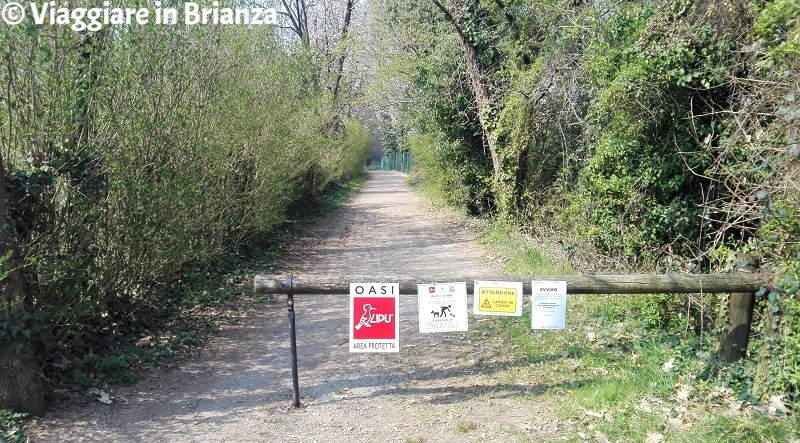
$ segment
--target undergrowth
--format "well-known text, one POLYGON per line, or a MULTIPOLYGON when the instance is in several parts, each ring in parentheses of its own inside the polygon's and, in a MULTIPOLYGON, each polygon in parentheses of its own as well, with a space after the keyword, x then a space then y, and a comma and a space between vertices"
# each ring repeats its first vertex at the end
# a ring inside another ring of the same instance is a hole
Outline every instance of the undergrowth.
POLYGON ((23 443, 27 441, 25 434, 25 427, 22 421, 27 415, 0 409, 0 442, 17 443, 23 443))
POLYGON ((313 199, 296 204, 291 208, 289 221, 277 229, 254 238, 247 247, 229 252, 218 261, 203 267, 186 269, 173 287, 159 289, 172 303, 150 311, 142 310, 109 324, 107 322, 84 325, 63 350, 51 358, 45 366, 46 373, 59 389, 70 391, 76 388, 102 387, 107 384, 132 383, 144 371, 173 363, 178 355, 188 353, 225 324, 235 324, 243 311, 269 300, 269 296, 254 293, 252 284, 255 273, 272 270, 288 243, 305 232, 322 217, 347 202, 348 198, 365 180, 367 174, 363 173, 351 180, 330 185, 327 191, 313 199))
MULTIPOLYGON (((685 315, 668 321, 650 308, 655 304, 680 304, 681 295, 665 295, 652 296, 586 295, 569 295, 568 300, 566 329, 557 331, 531 331, 530 326, 530 307, 526 306, 521 317, 506 317, 490 322, 480 322, 471 333, 481 337, 493 337, 502 351, 495 357, 506 367, 501 375, 518 381, 527 380, 534 386, 530 395, 545 400, 559 416, 573 424, 572 441, 633 441, 776 442, 795 441, 799 438, 797 421, 791 414, 787 417, 773 405, 761 405, 748 395, 751 368, 744 364, 729 364, 719 361, 714 354, 715 331, 694 331, 685 315)), ((527 275, 563 274, 568 268, 550 261, 529 239, 494 225, 481 239, 489 253, 503 257, 507 273, 527 275)))
POLYGON ((557 263, 539 248, 534 245, 527 236, 513 229, 498 223, 492 223, 478 240, 479 244, 489 247, 494 255, 498 255, 504 263, 504 271, 510 274, 524 274, 544 276, 549 275, 560 275, 572 273, 571 268, 567 265, 557 263))
MULTIPOLYGON (((303 234, 321 218, 346 203, 351 195, 363 184, 367 175, 363 172, 352 179, 330 185, 327 190, 313 199, 295 205, 290 212, 290 220, 278 228, 257 238, 246 248, 231 251, 225 256, 208 266, 185 270, 174 287, 160 289, 173 303, 151 311, 142 310, 111 323, 84 324, 80 331, 72 331, 74 336, 60 352, 50 358, 44 366, 44 370, 58 394, 84 400, 85 396, 74 393, 91 388, 104 388, 108 385, 132 383, 146 371, 175 363, 180 356, 188 355, 225 324, 235 324, 243 311, 268 301, 270 296, 254 293, 253 278, 256 273, 272 270, 289 242, 303 234)), ((0 442, 20 443, 26 442, 25 425, 26 415, 0 409, 0 442)))

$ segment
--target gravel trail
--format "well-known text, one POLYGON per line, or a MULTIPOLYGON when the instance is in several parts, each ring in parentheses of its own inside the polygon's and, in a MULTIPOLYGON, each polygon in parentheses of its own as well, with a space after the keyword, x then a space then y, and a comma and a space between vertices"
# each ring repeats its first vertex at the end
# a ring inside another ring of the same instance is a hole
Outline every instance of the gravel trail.
MULTIPOLYGON (((199 354, 170 371, 154 371, 133 386, 111 388, 112 406, 96 402, 84 407, 58 407, 32 424, 29 434, 33 442, 406 442, 534 442, 558 440, 563 425, 534 395, 544 387, 519 378, 492 359, 496 352, 491 336, 476 340, 470 333, 418 334, 416 295, 401 295, 400 353, 396 354, 349 354, 348 349, 348 296, 296 296, 298 354, 302 408, 291 408, 291 380, 285 300, 281 296, 210 341, 199 354)), ((460 215, 424 206, 402 181, 404 175, 394 172, 372 172, 360 193, 291 246, 280 272, 358 275, 498 275, 497 267, 480 259, 481 249, 474 244, 476 233, 465 226, 460 215)), ((482 320, 470 316, 470 329, 482 320)))

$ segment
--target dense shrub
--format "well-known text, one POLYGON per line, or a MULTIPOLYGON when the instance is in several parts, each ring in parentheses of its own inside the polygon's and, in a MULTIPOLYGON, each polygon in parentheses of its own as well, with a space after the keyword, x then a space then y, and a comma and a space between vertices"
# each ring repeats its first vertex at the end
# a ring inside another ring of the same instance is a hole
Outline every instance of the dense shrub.
POLYGON ((86 323, 110 325, 121 318, 174 305, 180 294, 166 290, 186 269, 204 266, 245 242, 282 224, 289 204, 320 192, 332 182, 353 176, 362 168, 371 140, 364 126, 347 118, 336 131, 327 130, 330 121, 341 121, 327 95, 303 79, 317 67, 310 65, 302 50, 278 40, 274 27, 214 26, 148 26, 107 28, 97 33, 75 33, 65 26, 51 28, 25 24, 0 28, 2 92, 0 99, 0 140, 8 184, 11 229, 16 237, 28 291, 28 312, 37 312, 36 337, 44 353, 82 339, 86 323))
MULTIPOLYGON (((423 98, 399 107, 400 123, 408 126, 420 178, 436 184, 449 202, 473 208, 533 230, 543 225, 615 259, 618 266, 665 272, 714 272, 731 270, 736 252, 760 254, 764 268, 779 275, 758 321, 746 373, 764 378, 764 371, 753 366, 770 358, 770 392, 796 395, 794 368, 800 365, 787 349, 794 349, 796 298, 793 293, 800 224, 798 178, 800 23, 798 3, 791 0, 718 2, 695 0, 600 2, 542 1, 468 2, 449 0, 428 9, 436 24, 419 24, 412 18, 424 12, 397 12, 393 19, 405 21, 412 44, 391 47, 398 52, 394 72, 419 74, 406 77, 405 95, 423 98), (490 103, 476 110, 475 68, 452 60, 453 52, 468 57, 468 46, 478 54, 490 103), (489 155, 498 152, 500 172, 492 174, 489 155), (451 37, 426 38, 435 31, 449 30, 451 37), (474 195, 480 195, 492 205, 474 206, 474 195), (774 342, 766 356, 760 341, 774 342)), ((632 297, 610 306, 606 315, 619 319, 632 315, 669 334, 711 330, 725 321, 707 314, 719 310, 722 298, 705 294, 697 297, 632 297), (674 322, 675 315, 684 312, 686 321, 674 322)))

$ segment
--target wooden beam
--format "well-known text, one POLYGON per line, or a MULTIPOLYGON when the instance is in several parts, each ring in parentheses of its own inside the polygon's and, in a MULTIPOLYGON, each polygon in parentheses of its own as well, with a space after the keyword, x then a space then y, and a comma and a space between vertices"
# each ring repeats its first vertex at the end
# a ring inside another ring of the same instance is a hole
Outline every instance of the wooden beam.
MULTIPOLYGON (((451 277, 447 276, 416 277, 406 276, 366 276, 294 275, 293 280, 293 293, 298 294, 349 294, 349 283, 400 283, 400 293, 417 294, 417 284, 453 282, 467 282, 468 293, 472 294, 474 280, 491 281, 508 281, 523 282, 525 293, 531 293, 531 280, 566 281, 568 294, 638 294, 661 293, 708 293, 755 292, 767 283, 769 275, 761 273, 754 274, 675 274, 653 275, 574 275, 552 276, 492 276, 488 277, 462 276, 451 277)), ((287 294, 286 275, 255 275, 255 291, 259 293, 287 294)))

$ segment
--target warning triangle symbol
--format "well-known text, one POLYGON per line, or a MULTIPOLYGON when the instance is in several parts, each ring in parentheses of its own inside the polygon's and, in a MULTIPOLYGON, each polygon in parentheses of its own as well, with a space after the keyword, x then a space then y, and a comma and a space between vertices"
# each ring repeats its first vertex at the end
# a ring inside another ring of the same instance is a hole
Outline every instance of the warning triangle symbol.
POLYGON ((481 306, 482 309, 491 309, 492 307, 487 297, 481 306))

